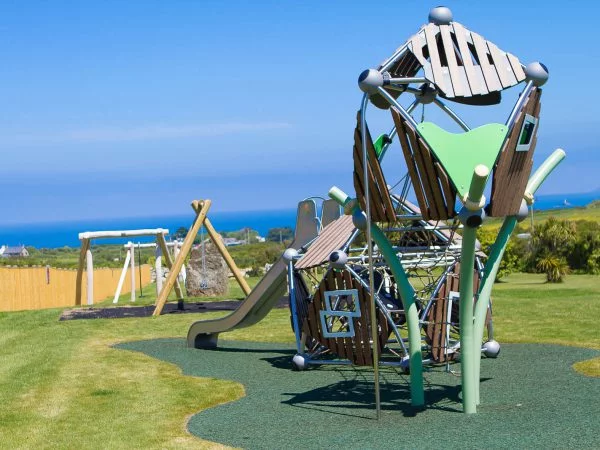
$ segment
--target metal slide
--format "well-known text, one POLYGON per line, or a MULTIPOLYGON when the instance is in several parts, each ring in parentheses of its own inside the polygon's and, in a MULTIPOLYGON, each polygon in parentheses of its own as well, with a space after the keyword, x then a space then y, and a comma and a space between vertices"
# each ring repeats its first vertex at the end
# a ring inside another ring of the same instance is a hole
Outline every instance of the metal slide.
MULTIPOLYGON (((264 318, 277 302, 286 292, 287 287, 286 272, 287 264, 281 256, 236 310, 229 315, 219 319, 200 321, 193 323, 188 331, 187 342, 189 347, 202 348, 213 348, 217 346, 219 333, 254 325, 264 318)), ((315 202, 311 199, 299 202, 294 240, 290 247, 299 250, 317 237, 319 229, 315 202)))

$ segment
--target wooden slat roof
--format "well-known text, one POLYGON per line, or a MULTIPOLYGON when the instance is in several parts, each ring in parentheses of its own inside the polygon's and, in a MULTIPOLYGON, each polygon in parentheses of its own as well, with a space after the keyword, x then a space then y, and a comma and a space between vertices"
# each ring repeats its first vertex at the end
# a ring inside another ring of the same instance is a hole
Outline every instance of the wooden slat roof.
POLYGON ((408 41, 409 52, 396 62, 389 71, 392 76, 412 76, 422 67, 426 79, 436 86, 442 97, 460 102, 480 104, 489 104, 498 103, 500 91, 511 87, 525 80, 525 74, 517 57, 501 50, 493 43, 484 39, 481 35, 468 30, 458 22, 453 22, 447 25, 438 25, 431 23, 424 26, 413 36, 408 41), (416 60, 418 65, 407 63, 416 60))

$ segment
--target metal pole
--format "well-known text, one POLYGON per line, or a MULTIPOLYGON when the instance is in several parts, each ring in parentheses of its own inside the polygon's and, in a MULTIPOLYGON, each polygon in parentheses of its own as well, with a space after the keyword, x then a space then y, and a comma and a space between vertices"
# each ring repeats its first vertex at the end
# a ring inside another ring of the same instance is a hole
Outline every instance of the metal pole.
POLYGON ((378 328, 374 295, 374 277, 372 261, 373 255, 373 251, 371 231, 371 218, 368 163, 366 138, 367 140, 366 125, 366 118, 365 116, 368 103, 368 96, 366 93, 363 97, 361 107, 361 119, 360 123, 361 127, 362 155, 364 172, 363 173, 365 184, 365 195, 367 226, 366 234, 369 260, 369 290, 370 300, 371 330, 373 361, 376 417, 379 421, 381 413, 379 374, 379 351, 378 328))
POLYGON ((384 88, 378 87, 378 91, 388 102, 391 106, 395 107, 402 116, 406 120, 416 129, 418 125, 412 116, 388 93, 384 88))
POLYGON ((509 116, 506 122, 509 132, 513 125, 516 119, 518 113, 521 109, 523 104, 529 96, 530 93, 533 87, 533 81, 529 81, 526 85, 509 116))
POLYGON ((300 330, 298 320, 298 314, 295 296, 294 273, 293 261, 291 259, 288 264, 288 277, 289 295, 289 299, 292 316, 292 322, 296 341, 297 353, 301 354, 302 352, 300 334, 300 330))
POLYGON ((466 132, 470 131, 470 127, 449 107, 439 99, 435 98, 434 103, 438 106, 452 118, 462 129, 466 132))

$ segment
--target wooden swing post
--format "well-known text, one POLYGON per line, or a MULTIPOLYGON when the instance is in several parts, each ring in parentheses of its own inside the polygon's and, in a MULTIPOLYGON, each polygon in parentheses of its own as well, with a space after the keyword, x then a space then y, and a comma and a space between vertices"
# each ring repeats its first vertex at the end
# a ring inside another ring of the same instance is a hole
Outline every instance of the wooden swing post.
MULTIPOLYGON (((231 256, 224 245, 219 235, 214 228, 207 216, 204 220, 204 224, 211 239, 226 262, 241 288, 246 296, 250 295, 251 289, 231 256)), ((193 202, 192 206, 197 213, 199 213, 199 205, 193 202)))
MULTIPOLYGON (((211 205, 211 200, 205 200, 203 201, 193 201, 192 206, 197 213, 197 215, 191 228, 185 238, 178 256, 175 260, 170 270, 169 274, 162 290, 157 300, 153 316, 160 315, 170 293, 176 283, 185 258, 188 254, 191 248, 195 238, 206 217, 206 215, 211 205)), ((163 253, 168 254, 163 248, 163 253)))

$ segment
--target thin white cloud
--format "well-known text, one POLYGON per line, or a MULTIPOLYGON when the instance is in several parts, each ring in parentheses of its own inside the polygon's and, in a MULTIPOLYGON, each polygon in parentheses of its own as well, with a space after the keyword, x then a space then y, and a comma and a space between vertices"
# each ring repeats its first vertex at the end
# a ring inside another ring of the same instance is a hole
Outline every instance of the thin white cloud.
POLYGON ((2 137, 5 143, 9 141, 16 143, 40 143, 45 142, 50 143, 89 142, 112 142, 145 141, 171 139, 210 137, 252 132, 260 132, 284 129, 292 127, 289 123, 282 122, 234 123, 228 123, 185 125, 153 125, 127 128, 113 127, 108 127, 72 130, 48 134, 29 133, 2 137))

